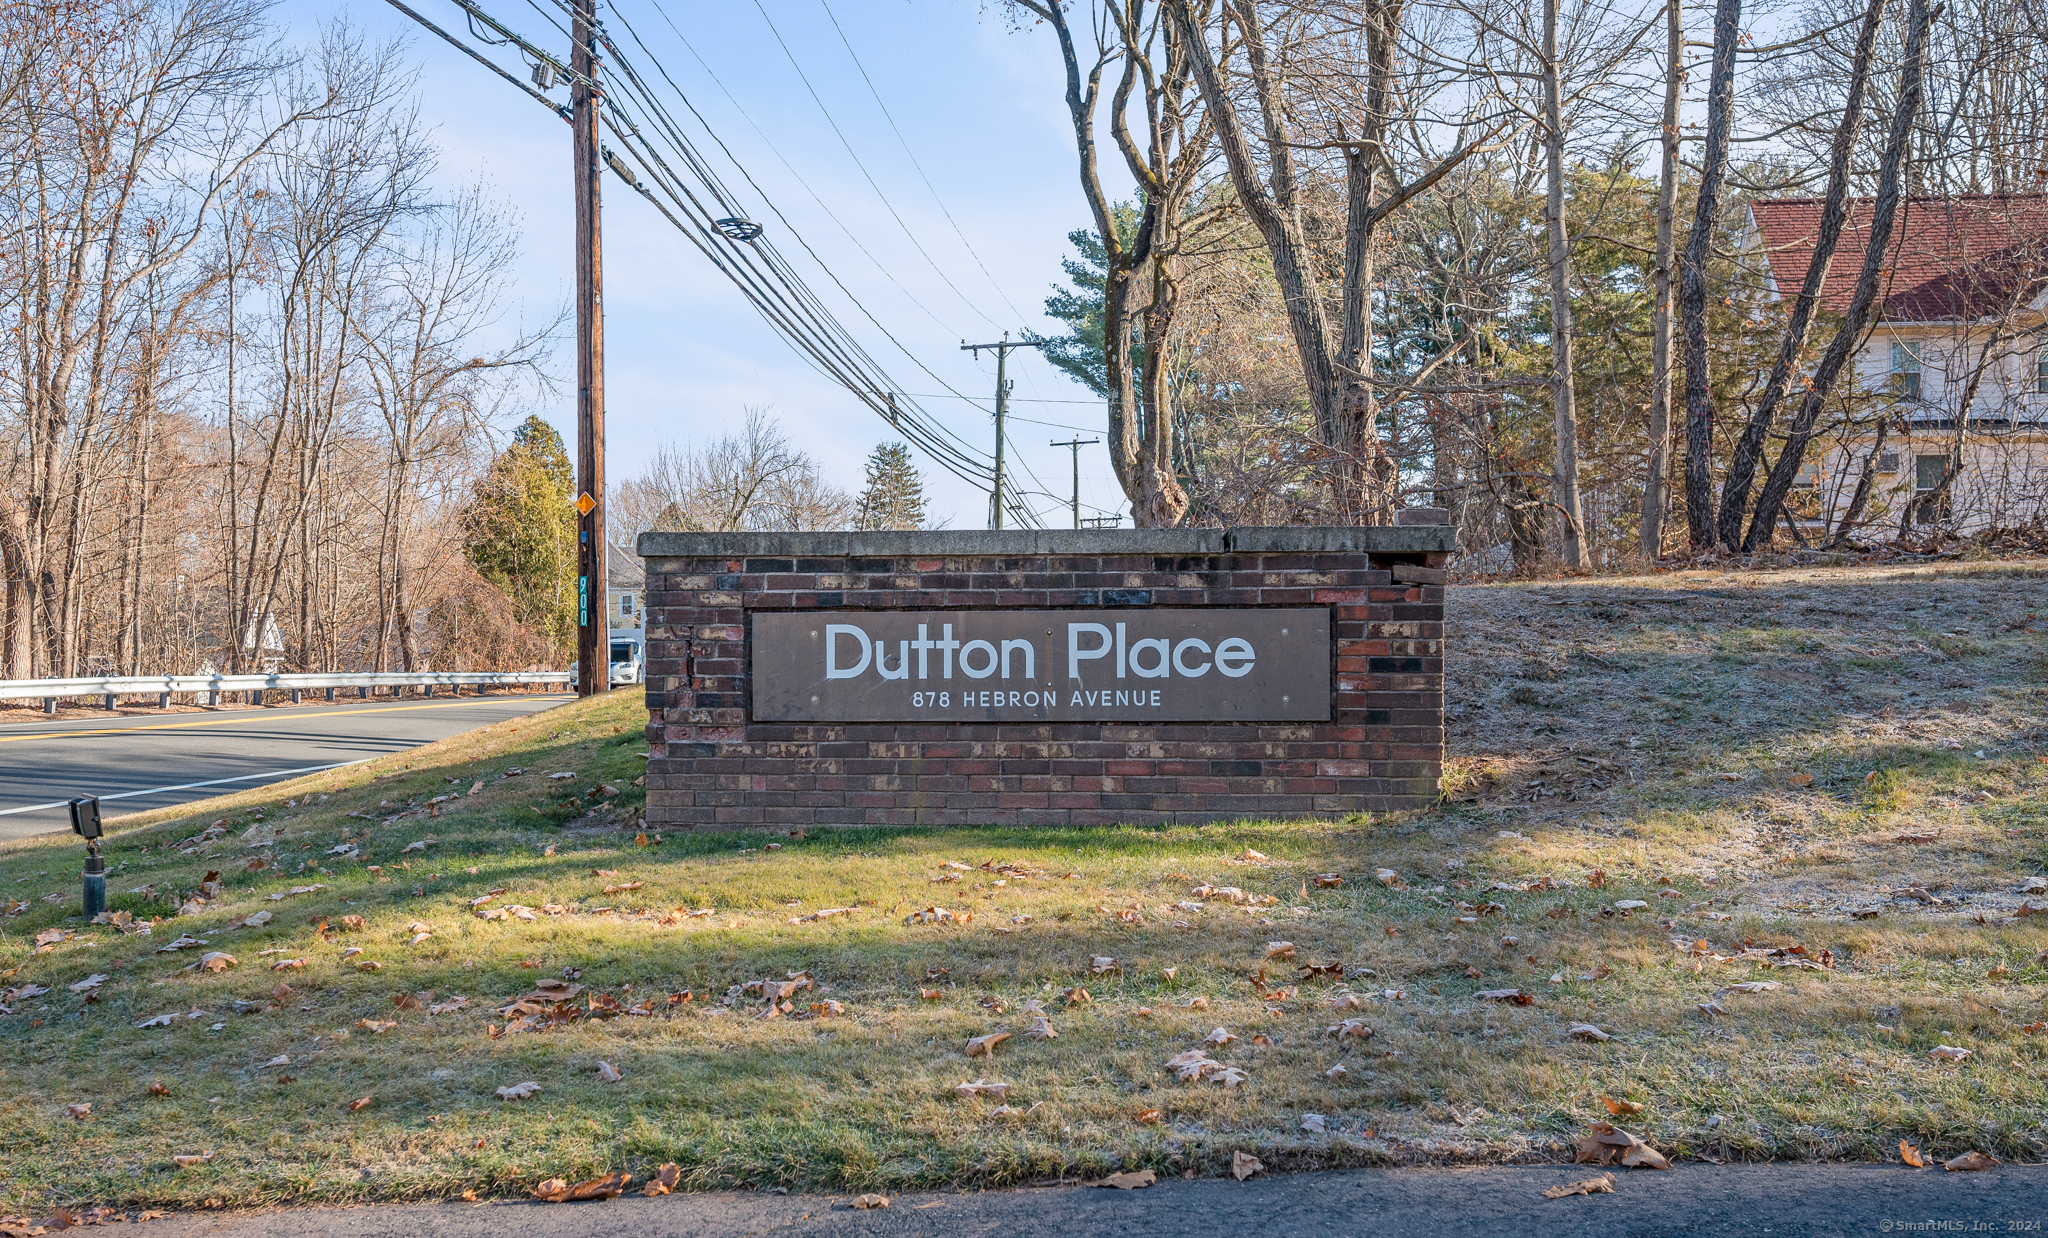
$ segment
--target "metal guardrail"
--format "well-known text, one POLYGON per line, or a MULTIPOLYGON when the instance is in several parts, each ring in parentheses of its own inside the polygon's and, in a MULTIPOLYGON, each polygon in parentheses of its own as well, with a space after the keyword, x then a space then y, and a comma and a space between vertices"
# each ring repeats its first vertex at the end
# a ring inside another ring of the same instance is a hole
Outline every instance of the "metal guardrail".
POLYGON ((407 688, 420 687, 428 697, 439 687, 451 687, 458 696, 462 687, 568 684, 572 681, 567 671, 535 671, 531 672, 398 672, 137 676, 0 681, 0 700, 42 700, 45 712, 54 713, 59 698, 100 697, 109 710, 124 696, 156 696, 159 709, 167 707, 173 694, 206 695, 208 705, 218 705, 221 692, 249 692, 258 699, 269 691, 288 691, 296 705, 307 691, 324 691, 328 701, 335 700, 338 690, 355 690, 366 700, 378 689, 391 688, 394 695, 407 688))

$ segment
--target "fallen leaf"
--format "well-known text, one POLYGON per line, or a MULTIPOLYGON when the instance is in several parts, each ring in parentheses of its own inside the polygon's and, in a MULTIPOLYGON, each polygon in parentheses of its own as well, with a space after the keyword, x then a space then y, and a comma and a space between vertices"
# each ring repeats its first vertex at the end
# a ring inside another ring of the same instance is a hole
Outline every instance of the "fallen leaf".
POLYGON ((1297 950, 1293 943, 1282 941, 1275 941, 1266 943, 1264 958, 1268 959, 1293 957, 1297 950))
POLYGON ((1024 1032, 1027 1038, 1036 1039, 1056 1039, 1058 1034, 1051 1024, 1048 1016, 1033 1016, 1030 1026, 1024 1032))
POLYGON ((671 1193, 679 1183, 682 1172, 679 1165, 672 1163, 665 1163, 657 1169, 654 1175, 644 1184, 641 1192, 644 1196, 653 1197, 671 1193))
POLYGON ((1596 1178, 1581 1180, 1546 1189, 1542 1193, 1545 1198, 1558 1199, 1576 1195, 1589 1195, 1597 1193, 1614 1193, 1614 1180, 1612 1174, 1604 1174, 1596 1178))
POLYGON ((1238 1151, 1233 1154, 1232 1173, 1236 1180, 1243 1181, 1260 1172, 1264 1168, 1259 1159, 1245 1151, 1238 1151))
POLYGON ((1793 787, 1807 787, 1813 785, 1814 777, 1809 773, 1801 772, 1791 775, 1788 781, 1793 787))
POLYGON ((138 1029, 162 1026, 171 1026, 176 1015, 169 1013, 164 1013, 137 1023, 134 1027, 138 1029))
POLYGON ((66 1108, 67 1112, 73 1119, 82 1121, 91 1115, 92 1102, 82 1102, 84 1103, 68 1104, 66 1108))
POLYGON ((1157 1176, 1154 1170, 1148 1169, 1122 1172, 1110 1175, 1092 1184, 1097 1187, 1127 1190, 1142 1189, 1157 1183, 1157 1176))
POLYGON ((476 1202, 478 1199, 478 1193, 473 1189, 465 1189, 459 1197, 466 1202, 476 1202))
POLYGON ((1343 885, 1344 878, 1338 873, 1320 873, 1311 878, 1316 886, 1322 888, 1333 888, 1343 885))
POLYGON ((1717 1016, 1725 1015, 1729 1012, 1713 1000, 1696 1003, 1698 1009, 1710 1019, 1717 1016))
POLYGON ((1014 1085, 1005 1082, 978 1079, 954 1086, 953 1091, 958 1095, 971 1098, 984 1094, 993 1096, 999 1100, 1003 1100, 1014 1085))
POLYGON ((1117 968, 1118 964, 1114 958, 1109 956, 1091 956, 1090 965, 1091 974, 1100 975, 1117 968))
POLYGON ((1899 1144, 1899 1152, 1902 1160, 1906 1165, 1916 1168, 1925 1168, 1927 1163, 1919 1150, 1904 1139, 1900 1139, 1899 1144))
POLYGON ((970 1057, 984 1055, 992 1055, 996 1047, 1002 1042, 1010 1038, 1012 1034, 1007 1032, 999 1032, 971 1038, 966 1042, 965 1054, 970 1057))
POLYGON ((570 1186, 565 1179, 553 1178, 544 1181, 537 1185, 533 1192, 534 1197, 547 1202, 561 1202, 567 1199, 570 1186))
POLYGON ((1199 1010, 1206 1010, 1210 1008, 1210 1003, 1208 997, 1197 995, 1184 1002, 1175 1004, 1176 1008, 1199 1010))
POLYGON ((373 1034, 380 1034, 400 1025, 395 1021, 381 1021, 365 1019, 357 1022, 355 1026, 368 1030, 373 1034))
POLYGON ((1473 996, 1478 999, 1492 1001, 1504 1001, 1520 1006, 1527 1006, 1533 1003, 1534 997, 1517 988, 1507 989, 1476 991, 1473 996))
POLYGON ((211 1159, 213 1153, 204 1153, 200 1154, 173 1154, 172 1161, 180 1168, 191 1168, 202 1164, 211 1159))
POLYGON ((1981 1171, 1990 1169, 2001 1163, 1996 1157, 1980 1150, 1972 1150, 1943 1162, 1943 1169, 1953 1172, 1981 1171))
POLYGON ((1599 1041, 1606 1041, 1611 1039, 1611 1034, 1604 1031, 1596 1025, 1581 1023, 1575 1023, 1570 1028, 1568 1033, 1571 1037, 1599 1041))
POLYGON ((1162 1123, 1163 1115, 1161 1110, 1154 1108, 1139 1111, 1135 1120, 1140 1124, 1154 1125, 1162 1123))
POLYGON ((880 1209, 887 1209, 890 1205, 890 1199, 880 1194, 870 1193, 856 1197, 852 1204, 856 1208, 865 1210, 880 1209))
POLYGON ((504 1100, 521 1100, 529 1097, 541 1089, 541 1085, 536 1082, 528 1081, 512 1085, 496 1088, 496 1095, 504 1100))
POLYGON ((1326 1030, 1327 1035, 1341 1039, 1346 1038, 1370 1039, 1376 1031, 1362 1019, 1351 1018, 1330 1026, 1326 1030))
POLYGON ((1589 1134, 1574 1142, 1579 1163, 1610 1164, 1658 1169, 1670 1169, 1670 1163, 1660 1152, 1636 1136, 1605 1122, 1589 1123, 1589 1134))
POLYGON ((1959 1062, 1972 1055, 1973 1051, 1943 1044, 1929 1051, 1929 1055, 1948 1061, 1959 1062))
POLYGON ((1732 992, 1759 993, 1782 989, 1782 984, 1778 982, 1762 981, 1752 981, 1729 985, 1720 992, 1732 992))
POLYGON ((1644 1109, 1644 1104, 1616 1099, 1602 1093, 1599 1098, 1613 1116, 1628 1116, 1641 1113, 1644 1109))
POLYGON ((931 1001, 942 1000, 945 995, 944 990, 935 988, 920 988, 920 996, 922 1000, 931 1001))
POLYGON ((1229 1032, 1226 1028, 1219 1026, 1203 1038, 1203 1043, 1215 1045, 1221 1047, 1239 1038, 1235 1035, 1229 1032))
POLYGON ((170 1091, 167 1085, 160 1080, 151 1083, 146 1090, 146 1094, 161 1097, 170 1095, 170 1091))
POLYGON ((373 1103, 373 1098, 369 1096, 362 1096, 348 1103, 347 1108, 350 1112, 356 1112, 367 1107, 373 1103))

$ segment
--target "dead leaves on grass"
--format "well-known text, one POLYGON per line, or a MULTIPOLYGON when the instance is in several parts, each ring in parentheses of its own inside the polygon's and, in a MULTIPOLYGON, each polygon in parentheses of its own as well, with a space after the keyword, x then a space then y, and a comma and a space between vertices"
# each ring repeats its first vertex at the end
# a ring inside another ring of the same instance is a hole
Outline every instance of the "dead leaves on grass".
POLYGON ((1095 1187, 1127 1190, 1142 1189, 1155 1184, 1158 1179, 1155 1171, 1148 1169, 1115 1173, 1090 1184, 1095 1187))
POLYGON ((1971 1172, 1988 1170, 2000 1164, 1999 1160, 1990 1154, 1979 1150, 1971 1150, 1943 1162, 1943 1169, 1952 1172, 1971 1172))
POLYGON ((992 1056, 996 1047, 1013 1036, 1010 1032, 998 1032, 971 1038, 966 1042, 964 1053, 970 1057, 987 1055, 992 1056))
POLYGON ((621 1195, 632 1180, 632 1175, 619 1171, 614 1171, 599 1178, 570 1185, 565 1179, 555 1178, 541 1182, 533 1191, 534 1197, 545 1202, 573 1202, 591 1200, 607 1200, 621 1195))
POLYGON ((1233 1154, 1232 1169, 1233 1177, 1239 1181, 1243 1181, 1263 1170, 1263 1165, 1257 1157, 1243 1151, 1238 1151, 1233 1154))
POLYGON ((1574 1143, 1578 1163, 1601 1165, 1618 1164, 1632 1168, 1670 1169, 1670 1163, 1664 1155, 1638 1137, 1606 1122, 1594 1122, 1588 1126, 1589 1133, 1574 1143))
POLYGON ((513 1101, 526 1099, 541 1090, 541 1086, 538 1082, 529 1081, 507 1086, 496 1088, 496 1095, 502 1100, 513 1101))
POLYGON ((680 1182, 681 1172, 680 1166, 674 1163, 665 1163, 658 1168, 653 1176, 642 1187, 641 1194, 650 1198, 671 1193, 680 1182))

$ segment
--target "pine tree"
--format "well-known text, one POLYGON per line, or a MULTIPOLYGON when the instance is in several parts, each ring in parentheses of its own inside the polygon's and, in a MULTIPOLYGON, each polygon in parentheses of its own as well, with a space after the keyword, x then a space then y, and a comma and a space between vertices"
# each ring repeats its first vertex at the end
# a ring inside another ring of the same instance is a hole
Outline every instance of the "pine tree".
POLYGON ((565 653, 572 641, 576 622, 575 603, 577 518, 572 504, 573 475, 560 434, 537 416, 529 416, 479 481, 461 518, 465 554, 480 574, 511 598, 516 619, 548 640, 558 653, 565 653))
POLYGON ((925 500, 921 476, 914 466, 907 443, 879 443, 866 462, 866 484, 858 503, 856 528, 866 530, 919 529, 926 525, 925 500))

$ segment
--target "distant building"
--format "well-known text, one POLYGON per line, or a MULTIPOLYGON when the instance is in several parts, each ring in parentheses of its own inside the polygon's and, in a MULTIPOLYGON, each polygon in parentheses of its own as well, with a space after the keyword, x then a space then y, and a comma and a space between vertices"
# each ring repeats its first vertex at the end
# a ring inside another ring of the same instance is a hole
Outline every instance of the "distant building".
MULTIPOLYGON (((2048 194, 1909 197, 1901 203, 1870 329, 1839 388, 1854 410, 1851 429, 1812 444, 1791 505, 1809 536, 1832 530, 1848 510, 1867 467, 1872 471, 1863 527, 1944 526, 1963 532, 2028 525, 2048 518, 2048 194)), ((1810 265, 1822 210, 1821 199, 1777 199, 1752 202, 1744 249, 1762 259, 1766 298, 1782 302, 1796 296, 1810 265)), ((1825 316, 1840 317, 1852 297, 1870 235, 1871 200, 1856 200, 1822 287, 1817 341, 1828 339, 1825 316)))
POLYGON ((639 630, 644 627, 643 613, 645 605, 644 572, 633 570, 622 571, 614 566, 608 573, 607 601, 609 626, 615 632, 626 629, 639 630))

